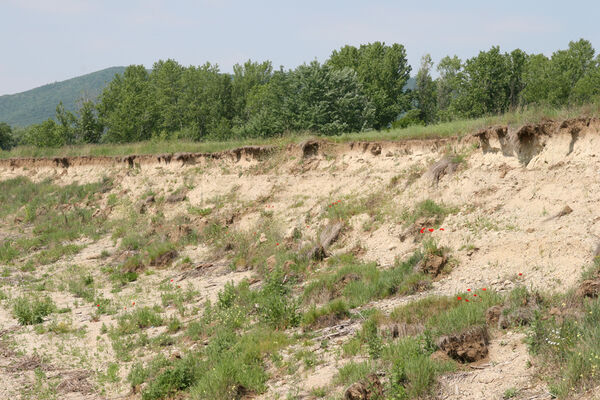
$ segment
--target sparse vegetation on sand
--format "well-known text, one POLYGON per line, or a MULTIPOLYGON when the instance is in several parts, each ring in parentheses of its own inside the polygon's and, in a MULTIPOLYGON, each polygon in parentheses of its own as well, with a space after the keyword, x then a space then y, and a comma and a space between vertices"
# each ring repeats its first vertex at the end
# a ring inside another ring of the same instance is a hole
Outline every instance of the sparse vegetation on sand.
MULTIPOLYGON (((391 145, 379 154, 379 148, 323 145, 318 154, 287 159, 283 151, 268 161, 217 157, 186 165, 171 163, 80 165, 6 166, 0 188, 0 353, 6 359, 0 370, 12 398, 57 398, 81 395, 146 399, 237 399, 253 397, 280 398, 310 396, 332 400, 366 392, 381 399, 420 399, 470 390, 460 373, 479 377, 502 370, 502 385, 484 387, 495 397, 517 398, 550 392, 563 400, 597 388, 599 261, 589 262, 593 237, 580 242, 578 229, 593 220, 594 191, 580 192, 594 183, 592 174, 571 178, 580 164, 562 164, 554 154, 541 153, 535 168, 518 168, 519 158, 505 159, 501 151, 482 153, 471 144, 438 146, 429 154, 420 142, 391 145), (569 213, 546 221, 542 209, 559 210, 567 194, 556 191, 557 184, 571 183, 584 185, 569 192, 569 213), (427 170, 457 154, 461 167, 432 183, 427 170), (526 221, 527 226, 502 229, 506 222, 526 221), (584 269, 583 282, 577 282, 578 270, 584 269), (534 189, 546 197, 531 198, 534 189)), ((594 119, 538 125, 535 130, 550 126, 568 136, 559 138, 561 152, 572 130, 580 129, 571 158, 588 162, 594 119)), ((553 150, 555 137, 548 133, 543 151, 553 150)))

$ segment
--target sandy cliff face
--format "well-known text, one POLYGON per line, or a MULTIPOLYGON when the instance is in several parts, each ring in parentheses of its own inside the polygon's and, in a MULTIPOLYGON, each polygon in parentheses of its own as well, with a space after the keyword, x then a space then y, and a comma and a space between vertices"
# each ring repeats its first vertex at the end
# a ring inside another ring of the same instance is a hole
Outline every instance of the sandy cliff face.
MULTIPOLYGON (((249 147, 217 154, 185 154, 146 156, 0 160, 0 181, 24 175, 37 183, 48 179, 59 185, 94 182, 108 176, 116 184, 97 206, 97 212, 112 218, 119 217, 120 209, 110 207, 108 198, 111 194, 137 205, 150 193, 167 198, 176 190, 185 189, 184 201, 165 202, 163 211, 167 219, 189 213, 190 208, 212 207, 218 199, 223 202, 220 213, 231 230, 247 231, 266 213, 271 213, 289 235, 296 227, 314 238, 329 222, 324 216, 332 203, 360 200, 380 208, 378 213, 363 212, 351 216, 339 239, 331 248, 332 255, 352 252, 365 261, 375 261, 383 268, 412 253, 426 236, 451 249, 455 265, 449 274, 437 279, 429 290, 416 297, 432 294, 453 295, 468 288, 488 288, 506 292, 518 282, 547 291, 565 292, 579 281, 582 268, 590 263, 600 239, 600 120, 587 118, 525 126, 515 129, 498 125, 466 138, 393 142, 333 144, 316 140, 284 149, 249 147), (429 199, 453 209, 440 226, 413 226, 402 223, 402 213, 412 209, 416 203, 429 199)), ((514 386, 528 388, 530 395, 543 394, 542 385, 524 365, 529 359, 519 333, 509 337, 492 341, 488 365, 464 375, 452 375, 442 378, 440 391, 446 399, 500 398, 505 389, 514 386), (508 340, 510 347, 500 346, 498 342, 508 340)), ((294 383, 285 378, 271 380, 265 398, 299 387, 305 392, 335 372, 333 357, 294 383)), ((213 298, 226 281, 252 277, 252 272, 217 272, 211 276, 182 277, 181 285, 189 284, 213 298)), ((56 263, 55 272, 63 265, 78 263, 93 266, 102 250, 114 251, 116 245, 109 240, 87 243, 81 253, 56 263)), ((179 252, 189 257, 193 263, 216 262, 208 247, 194 244, 179 252)), ((385 312, 408 300, 399 296, 371 303, 385 312)), ((8 309, 0 309, 2 329, 15 324, 8 309)), ((22 334, 21 349, 25 350, 35 340, 35 333, 22 334)), ((193 227, 203 227, 203 217, 194 214, 188 224, 193 227)), ((91 348, 98 330, 91 329, 86 336, 91 348)), ((15 382, 14 374, 5 371, 0 373, 4 381, 15 382)), ((156 282, 173 272, 162 270, 152 277, 156 282)), ((0 394, 13 394, 17 383, 0 390, 0 394)), ((153 303, 150 292, 137 302, 153 303)), ((0 231, 11 231, 8 220, 0 226, 0 231)), ((151 214, 155 205, 149 204, 144 211, 151 214)))

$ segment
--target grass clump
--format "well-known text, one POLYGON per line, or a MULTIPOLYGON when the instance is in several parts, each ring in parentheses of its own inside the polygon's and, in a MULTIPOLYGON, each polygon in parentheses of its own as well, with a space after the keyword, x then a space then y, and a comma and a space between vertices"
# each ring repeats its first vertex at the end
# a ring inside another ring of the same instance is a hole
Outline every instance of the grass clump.
POLYGON ((190 397, 198 399, 234 399, 246 394, 261 394, 266 388, 267 375, 263 360, 269 355, 274 354, 282 347, 291 342, 283 332, 277 331, 265 324, 252 324, 248 317, 254 303, 248 301, 264 294, 250 292, 246 283, 236 286, 230 284, 219 294, 217 304, 207 306, 200 320, 188 327, 187 334, 192 340, 209 339, 209 344, 199 351, 190 353, 181 359, 167 360, 161 355, 146 365, 138 364, 130 371, 129 380, 134 387, 144 382, 149 382, 142 392, 142 399, 157 399, 172 396, 181 391, 189 391, 190 397))
POLYGON ((390 379, 388 385, 387 395, 392 399, 408 399, 421 398, 432 390, 437 376, 445 372, 451 371, 456 368, 456 364, 451 361, 442 362, 430 359, 430 355, 434 352, 434 347, 430 345, 424 337, 406 337, 385 346, 382 351, 382 359, 389 372, 390 379))
POLYGON ((148 328, 152 326, 161 326, 163 323, 163 319, 159 313, 155 309, 148 307, 142 307, 135 309, 137 310, 122 315, 118 320, 117 333, 122 334, 130 334, 138 332, 139 330, 148 328))
POLYGON ((305 326, 333 325, 337 321, 350 317, 350 308, 344 299, 336 299, 319 308, 313 305, 307 312, 305 312, 302 318, 302 324, 305 326))
MULTIPOLYGON (((600 373, 600 299, 585 299, 574 307, 574 311, 561 318, 555 316, 545 317, 543 312, 537 312, 528 332, 528 344, 530 352, 539 359, 544 371, 550 376, 550 392, 559 398, 567 398, 572 394, 590 389, 596 386, 600 373)), ((562 302, 568 301, 563 298, 562 302)))
POLYGON ((353 383, 358 381, 366 377, 370 373, 374 371, 375 367, 372 362, 368 361, 358 363, 354 362, 351 362, 339 368, 337 374, 334 379, 334 383, 341 385, 346 386, 353 383))
POLYGON ((457 212, 455 208, 447 206, 443 204, 439 204, 429 198, 416 204, 415 208, 411 211, 406 211, 402 213, 401 218, 406 225, 414 224, 418 219, 424 218, 433 219, 433 228, 438 228, 447 215, 457 212))
POLYGON ((324 300, 328 301, 336 298, 343 298, 347 303, 349 308, 354 308, 376 299, 380 299, 394 295, 403 295, 413 293, 421 288, 426 287, 430 279, 427 275, 414 271, 415 266, 423 257, 421 252, 417 252, 407 260, 403 262, 397 260, 393 267, 388 269, 381 269, 374 263, 362 263, 351 255, 338 256, 332 259, 329 266, 335 270, 327 273, 306 286, 303 297, 305 303, 312 303, 324 300))
POLYGON ((460 293, 454 298, 455 306, 439 313, 431 315, 427 320, 425 324, 426 328, 432 331, 433 335, 437 337, 443 335, 457 333, 473 326, 485 324, 485 312, 489 307, 502 303, 502 297, 498 294, 489 290, 486 291, 476 290, 477 291, 460 293), (459 296, 462 300, 457 300, 459 296))
POLYGON ((96 239, 107 229, 105 217, 100 216, 92 217, 94 210, 92 205, 97 198, 97 193, 110 189, 113 182, 106 178, 98 182, 83 185, 73 184, 62 186, 55 185, 49 180, 35 183, 26 178, 20 177, 0 182, 0 203, 3 207, 0 211, 0 218, 15 214, 15 221, 32 225, 32 237, 19 237, 8 244, 6 240, 0 246, 0 261, 7 263, 11 261, 19 254, 26 254, 35 250, 44 249, 34 257, 38 264, 46 264, 54 262, 64 256, 77 253, 82 247, 72 244, 64 243, 79 239, 83 236, 96 239))
POLYGON ((13 305, 13 315, 21 325, 31 325, 43 322, 43 318, 49 315, 56 310, 56 305, 49 296, 41 297, 32 297, 24 296, 15 299, 13 305))

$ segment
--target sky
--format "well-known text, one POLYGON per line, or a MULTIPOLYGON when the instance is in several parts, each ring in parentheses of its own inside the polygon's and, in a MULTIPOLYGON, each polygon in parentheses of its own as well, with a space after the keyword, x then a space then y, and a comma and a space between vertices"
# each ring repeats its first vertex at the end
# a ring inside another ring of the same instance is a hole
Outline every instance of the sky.
POLYGON ((250 1, 214 0, 0 0, 0 95, 15 93, 114 66, 142 64, 150 69, 156 60, 171 58, 184 65, 200 65, 206 62, 217 63, 223 72, 231 72, 233 65, 251 59, 256 61, 271 60, 276 69, 282 64, 286 69, 314 60, 325 61, 333 50, 348 44, 355 45, 377 41, 403 44, 415 75, 422 55, 430 53, 435 63, 447 55, 457 55, 463 60, 498 44, 503 52, 519 48, 527 52, 551 55, 554 50, 567 48, 569 41, 585 38, 600 50, 600 24, 596 23, 600 12, 600 1, 464 0, 443 1, 325 0, 316 1, 254 0, 250 1))

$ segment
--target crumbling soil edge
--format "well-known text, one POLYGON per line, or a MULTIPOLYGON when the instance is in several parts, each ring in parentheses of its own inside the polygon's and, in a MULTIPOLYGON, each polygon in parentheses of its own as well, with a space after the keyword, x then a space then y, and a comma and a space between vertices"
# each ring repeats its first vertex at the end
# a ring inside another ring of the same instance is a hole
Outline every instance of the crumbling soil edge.
MULTIPOLYGON (((596 131, 600 133, 600 119, 593 117, 582 117, 558 121, 547 120, 534 124, 525 124, 515 129, 505 125, 491 126, 472 134, 442 138, 405 139, 394 141, 385 140, 357 141, 345 143, 337 143, 320 138, 297 144, 290 144, 284 150, 291 154, 306 158, 317 157, 325 152, 333 152, 346 150, 357 151, 375 156, 388 156, 391 149, 404 154, 410 154, 414 148, 420 147, 431 150, 437 150, 447 145, 472 144, 479 143, 484 153, 501 151, 505 156, 516 156, 522 164, 526 164, 543 148, 548 137, 561 134, 571 135, 572 144, 576 143, 580 131, 593 124, 597 127, 596 131), (498 148, 493 146, 499 144, 498 148)), ((203 160, 222 160, 237 163, 243 159, 247 161, 263 161, 280 149, 276 146, 245 146, 235 149, 211 153, 175 153, 110 156, 31 157, 0 159, 0 168, 45 167, 57 167, 68 168, 72 166, 99 165, 123 165, 131 168, 142 165, 159 163, 169 164, 175 162, 185 165, 192 165, 203 160)))

